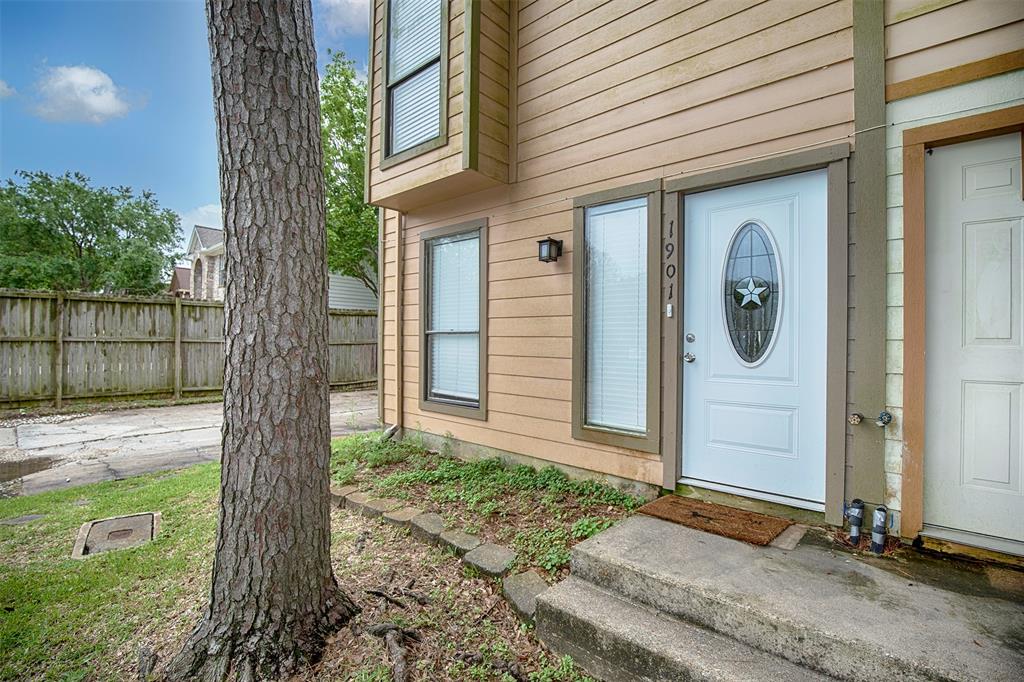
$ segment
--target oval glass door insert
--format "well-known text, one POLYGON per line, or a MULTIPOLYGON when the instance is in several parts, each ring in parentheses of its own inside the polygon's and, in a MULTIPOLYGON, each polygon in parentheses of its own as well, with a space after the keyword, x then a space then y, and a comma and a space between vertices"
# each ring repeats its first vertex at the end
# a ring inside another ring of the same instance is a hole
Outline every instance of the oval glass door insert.
POLYGON ((778 323, 781 301, 781 288, 780 269, 774 242, 763 225, 748 220, 738 228, 728 248, 723 275, 724 285, 724 320, 732 345, 740 360, 747 365, 755 365, 764 359, 771 347, 778 323))

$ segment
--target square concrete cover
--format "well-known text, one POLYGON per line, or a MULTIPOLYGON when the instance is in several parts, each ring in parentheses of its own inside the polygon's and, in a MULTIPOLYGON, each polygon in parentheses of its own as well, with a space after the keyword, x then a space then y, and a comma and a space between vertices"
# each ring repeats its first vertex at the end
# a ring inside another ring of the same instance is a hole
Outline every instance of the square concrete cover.
POLYGON ((86 522, 80 529, 72 554, 72 558, 80 558, 101 552, 132 547, 151 541, 158 534, 161 516, 159 512, 148 512, 86 522))

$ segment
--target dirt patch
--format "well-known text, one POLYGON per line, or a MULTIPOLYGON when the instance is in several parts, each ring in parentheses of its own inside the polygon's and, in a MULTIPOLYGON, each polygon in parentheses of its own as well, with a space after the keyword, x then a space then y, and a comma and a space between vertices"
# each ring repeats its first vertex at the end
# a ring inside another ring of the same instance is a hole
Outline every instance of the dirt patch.
MULTIPOLYGON (((500 582, 473 575, 454 556, 434 546, 410 540, 408 530, 339 510, 332 511, 332 562, 339 583, 362 608, 361 614, 329 641, 323 661, 294 680, 390 680, 390 663, 383 638, 366 632, 371 626, 388 623, 417 632, 420 642, 407 642, 412 680, 427 681, 498 680, 535 679, 576 681, 588 679, 566 662, 554 659, 538 642, 531 628, 523 626, 501 596, 500 582)), ((150 646, 163 664, 178 650, 199 616, 206 597, 206 580, 196 582, 194 593, 181 601, 181 608, 161 623, 161 634, 137 640, 123 647, 117 658, 121 667, 117 672, 127 678, 133 675, 139 647, 150 646)))

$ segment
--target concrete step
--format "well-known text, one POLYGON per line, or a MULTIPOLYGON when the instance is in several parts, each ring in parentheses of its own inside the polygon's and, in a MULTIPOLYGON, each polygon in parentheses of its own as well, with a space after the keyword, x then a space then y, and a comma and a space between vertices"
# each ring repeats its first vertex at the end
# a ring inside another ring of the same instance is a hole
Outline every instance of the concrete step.
POLYGON ((570 577, 539 596, 537 604, 536 625, 538 637, 558 655, 569 655, 590 674, 608 682, 641 680, 645 682, 673 681, 728 682, 769 680, 803 682, 827 680, 824 676, 747 646, 725 636, 667 616, 647 607, 635 605, 577 578, 570 577))
POLYGON ((789 552, 770 547, 757 547, 638 514, 573 548, 571 575, 630 601, 645 605, 836 678, 851 680, 982 680, 989 682, 1020 680, 1024 665, 1024 604, 933 587, 834 551, 824 543, 808 540, 789 552))

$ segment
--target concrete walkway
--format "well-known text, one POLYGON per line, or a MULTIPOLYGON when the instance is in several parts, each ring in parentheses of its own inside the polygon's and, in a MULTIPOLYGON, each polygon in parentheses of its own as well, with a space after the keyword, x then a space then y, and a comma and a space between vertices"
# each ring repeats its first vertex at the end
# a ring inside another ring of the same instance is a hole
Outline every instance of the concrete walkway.
MULTIPOLYGON (((105 412, 77 417, 57 423, 28 423, 9 428, 0 428, 0 470, 9 473, 0 479, 17 478, 7 482, 0 481, 0 494, 31 494, 106 480, 114 480, 156 471, 178 468, 217 459, 220 451, 222 404, 209 403, 105 412)), ((331 394, 331 426, 334 437, 377 427, 377 395, 374 390, 331 394)))

